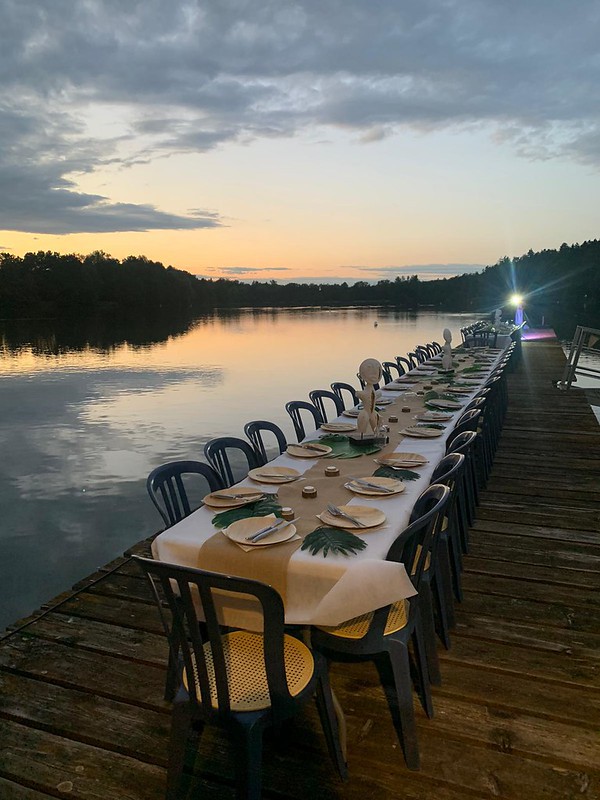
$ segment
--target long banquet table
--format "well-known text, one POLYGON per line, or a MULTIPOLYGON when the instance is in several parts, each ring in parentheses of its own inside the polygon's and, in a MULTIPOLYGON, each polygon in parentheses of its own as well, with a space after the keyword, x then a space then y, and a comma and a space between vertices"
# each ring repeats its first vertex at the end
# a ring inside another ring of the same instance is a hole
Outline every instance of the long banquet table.
MULTIPOLYGON (((362 455, 349 459, 313 457, 297 458, 285 453, 269 463, 269 467, 292 467, 302 474, 294 483, 275 485, 255 482, 247 478, 236 485, 258 487, 266 493, 278 492, 281 505, 293 507, 298 535, 292 541, 244 550, 225 536, 212 522, 216 510, 205 505, 157 536, 152 545, 154 557, 165 562, 259 579, 276 586, 284 598, 286 623, 302 625, 336 625, 356 616, 413 595, 415 591, 403 565, 385 560, 389 547, 408 522, 415 501, 428 485, 435 466, 445 453, 446 441, 463 409, 455 410, 441 435, 435 438, 415 438, 401 435, 400 430, 416 422, 413 416, 426 408, 422 387, 441 377, 425 375, 422 366, 394 385, 395 390, 381 389, 377 395, 394 400, 381 411, 382 423, 390 426, 390 440, 383 453, 398 451, 420 453, 428 462, 418 469, 418 479, 404 482, 405 488, 401 494, 386 496, 356 495, 342 485, 351 477, 369 477, 378 466, 373 460, 380 454, 362 455), (300 549, 301 540, 322 523, 315 516, 325 510, 328 502, 377 508, 385 512, 386 520, 380 527, 351 530, 366 542, 366 549, 349 556, 320 552, 315 555, 300 549), (302 499, 302 487, 308 484, 318 487, 318 497, 302 499), (324 477, 324 468, 330 465, 339 466, 340 476, 324 477), (398 423, 387 423, 389 416, 396 414, 398 423), (419 382, 409 389, 411 378, 419 382)), ((224 611, 225 623, 250 629, 257 627, 258 616, 251 606, 228 607, 224 611)), ((475 381, 470 372, 466 374, 474 383, 461 401, 463 408, 479 391, 502 354, 502 349, 487 350, 488 358, 493 355, 475 381)), ((459 351, 454 352, 457 380, 462 369, 472 366, 480 351, 459 351)), ((317 431, 305 439, 315 441, 323 431, 317 431)), ((435 368, 441 365, 438 357, 427 362, 435 368)), ((443 392, 445 384, 432 384, 435 391, 443 392)), ((343 415, 338 421, 348 422, 349 418, 343 415)))

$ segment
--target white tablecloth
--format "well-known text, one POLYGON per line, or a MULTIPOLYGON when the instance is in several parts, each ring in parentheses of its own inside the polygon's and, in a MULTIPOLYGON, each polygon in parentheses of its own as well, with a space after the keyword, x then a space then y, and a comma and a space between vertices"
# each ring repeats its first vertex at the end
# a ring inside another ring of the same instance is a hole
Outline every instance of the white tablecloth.
MULTIPOLYGON (((286 620, 287 624, 310 624, 333 625, 414 594, 414 588, 402 564, 384 561, 389 548, 398 535, 407 525, 415 501, 428 485, 435 466, 445 453, 446 441, 458 416, 462 413, 462 409, 455 412, 442 436, 433 439, 405 438, 400 441, 399 429, 414 422, 412 416, 398 414, 399 422, 391 425, 391 441, 399 444, 393 449, 418 453, 427 457, 428 463, 418 470, 419 479, 405 482, 405 491, 398 495, 383 498, 351 495, 348 491, 348 504, 375 506, 384 510, 387 518, 386 526, 375 531, 360 533, 367 547, 354 556, 311 554, 298 548, 290 559, 287 573, 286 620)), ((152 544, 154 557, 163 561, 196 568, 202 566, 200 549, 203 543, 217 532, 211 521, 215 511, 204 506, 159 535, 152 544)), ((300 459, 284 454, 269 464, 288 467, 304 472, 314 466, 315 459, 300 459)), ((251 611, 238 610, 234 618, 226 619, 229 624, 252 628, 256 619, 251 611)), ((363 456, 352 461, 357 464, 355 475, 370 475, 376 467, 372 456, 363 456)), ((327 498, 321 494, 315 501, 315 514, 325 509, 327 498)), ((277 486, 260 484, 268 492, 276 492, 277 486)), ((238 485, 256 487, 256 483, 246 479, 238 485)), ((326 460, 322 466, 335 464, 337 460, 326 460)), ((401 397, 385 390, 385 397, 401 397)), ((477 385, 468 397, 473 397, 479 389, 477 385)), ((481 380, 481 384, 485 383, 489 370, 481 380)), ((301 477, 296 483, 300 488, 303 484, 301 477)), ((409 402, 405 398, 399 405, 409 402)))

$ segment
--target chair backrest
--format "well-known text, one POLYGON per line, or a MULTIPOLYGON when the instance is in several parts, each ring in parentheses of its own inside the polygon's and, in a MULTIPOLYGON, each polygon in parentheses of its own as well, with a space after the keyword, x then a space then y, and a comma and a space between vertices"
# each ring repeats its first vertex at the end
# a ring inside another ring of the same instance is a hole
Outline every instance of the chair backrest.
POLYGON ((385 384, 392 382, 395 378, 400 377, 405 373, 404 369, 395 362, 385 361, 381 363, 382 369, 383 379, 385 384))
POLYGON ((432 355, 426 345, 420 345, 415 348, 415 353, 421 364, 422 363, 429 359, 432 355))
POLYGON ((201 505, 200 498, 210 492, 225 488, 221 478, 212 467, 207 464, 195 461, 177 461, 164 464, 154 469, 147 478, 146 487, 151 500, 168 528, 190 514, 193 510, 201 505), (192 484, 194 489, 194 496, 199 499, 194 504, 190 499, 192 484))
MULTIPOLYGON (((171 647, 180 653, 187 678, 187 691, 191 702, 202 710, 206 716, 225 718, 232 713, 226 662, 227 636, 221 618, 221 609, 238 601, 240 595, 253 598, 262 611, 263 623, 262 635, 255 635, 258 646, 255 652, 258 658, 262 657, 273 710, 280 704, 290 703, 291 699, 286 679, 284 655, 284 610, 281 598, 275 589, 256 581, 179 566, 136 556, 135 560, 148 577, 156 590, 159 586, 171 612, 172 621, 167 633, 171 647), (201 619, 205 625, 198 625, 201 619), (199 616, 196 603, 201 611, 199 616)), ((158 603, 161 595, 154 593, 158 603)))
POLYGON ((452 442, 458 435, 466 431, 477 431, 477 427, 479 423, 479 418, 482 413, 480 409, 473 409, 462 414, 455 426, 449 435, 447 440, 447 444, 452 442))
POLYGON ((221 477, 226 487, 231 486, 247 475, 249 470, 260 466, 259 460, 252 446, 245 440, 235 437, 220 437, 209 441, 205 446, 204 451, 205 456, 211 465, 221 477), (239 461, 243 461, 242 474, 236 469, 236 475, 230 461, 230 453, 234 453, 239 461))
POLYGON ((335 417, 339 416, 343 413, 344 409, 343 401, 339 398, 337 394, 332 391, 319 389, 310 391, 309 394, 310 401, 317 407, 322 417, 324 422, 328 422, 329 418, 326 411, 325 404, 325 400, 329 400, 333 403, 335 410, 335 417))
POLYGON ((434 355, 442 352, 442 345, 436 341, 435 340, 430 343, 430 347, 432 347, 434 352, 434 355))
POLYGON ((386 556, 386 560, 402 562, 415 587, 418 591, 427 556, 430 550, 432 538, 439 530, 441 525, 444 511, 450 497, 449 487, 439 484, 429 486, 418 498, 413 508, 408 525, 392 544, 386 556))
POLYGON ((285 453, 287 446, 287 441, 284 433, 279 426, 274 423, 264 420, 255 420, 247 423, 244 427, 244 432, 250 441, 254 449, 261 466, 265 464, 270 460, 267 453, 267 450, 263 436, 263 432, 268 432, 274 435, 280 454, 285 453))
POLYGON ((319 427, 324 421, 320 412, 315 405, 306 401, 289 401, 285 406, 287 413, 291 416, 298 442, 300 442, 306 437, 306 433, 301 413, 305 412, 312 417, 315 429, 319 427))
POLYGON ((349 393, 351 398, 351 407, 355 406, 359 403, 355 388, 351 385, 347 383, 341 382, 333 382, 331 386, 332 391, 338 396, 344 405, 345 405, 343 393, 345 391, 349 393))
POLYGON ((411 369, 415 369, 418 365, 420 363, 421 363, 415 352, 408 352, 407 354, 407 358, 411 369))
POLYGON ((402 356, 396 356, 395 359, 398 366, 402 372, 402 374, 405 374, 414 368, 411 365, 410 361, 406 358, 402 356))
MULTIPOLYGON (((358 372, 357 374, 357 378, 359 382, 362 389, 366 388, 366 382, 358 372)), ((380 383, 375 383, 377 384, 373 384, 375 390, 378 390, 380 387, 380 383)), ((382 372, 382 377, 383 375, 383 370, 382 372)))
POLYGON ((455 452, 447 455, 442 458, 435 467, 430 480, 430 485, 440 483, 449 486, 456 478, 460 473, 462 467, 465 461, 465 456, 461 453, 455 452))
POLYGON ((477 431, 465 431, 460 433, 451 440, 448 440, 446 448, 446 453, 462 453, 468 460, 470 457, 478 435, 477 431))

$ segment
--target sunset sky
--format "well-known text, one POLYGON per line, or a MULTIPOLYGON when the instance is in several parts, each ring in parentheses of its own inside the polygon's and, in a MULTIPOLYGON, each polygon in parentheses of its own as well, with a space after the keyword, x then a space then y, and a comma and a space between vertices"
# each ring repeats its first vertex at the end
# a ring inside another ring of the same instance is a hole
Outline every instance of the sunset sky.
POLYGON ((119 258, 138 253, 200 275, 263 279, 370 280, 417 273, 423 278, 467 272, 523 252, 600 238, 600 6, 596 1, 527 0, 197 0, 3 0, 0 42, 0 249, 19 256, 30 250, 88 253, 99 249, 119 258))

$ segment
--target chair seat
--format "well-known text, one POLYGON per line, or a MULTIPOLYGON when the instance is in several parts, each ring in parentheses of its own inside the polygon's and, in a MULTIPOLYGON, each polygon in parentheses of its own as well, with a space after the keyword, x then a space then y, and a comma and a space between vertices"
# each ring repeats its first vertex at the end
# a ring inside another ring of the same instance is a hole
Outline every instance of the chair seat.
MULTIPOLYGON (((331 635, 349 639, 360 639, 364 637, 369 629, 374 612, 369 612, 360 616, 354 618, 334 627, 315 626, 320 630, 331 635)), ((408 601, 403 599, 391 605, 386 624, 384 635, 389 635, 405 627, 408 621, 408 601)))
MULTIPOLYGON (((224 653, 228 678, 231 709, 233 712, 256 711, 268 708, 271 704, 263 654, 263 639, 261 635, 243 631, 234 631, 223 636, 224 653)), ((314 674, 314 661, 310 650, 302 642, 286 634, 284 638, 284 653, 286 676, 289 691, 292 696, 298 696, 307 686, 314 674)), ((211 701, 214 708, 218 708, 218 704, 210 642, 204 645, 211 692, 211 701)), ((188 690, 187 673, 184 669, 183 682, 188 690)), ((200 696, 200 688, 197 676, 195 674, 196 690, 200 696)))

